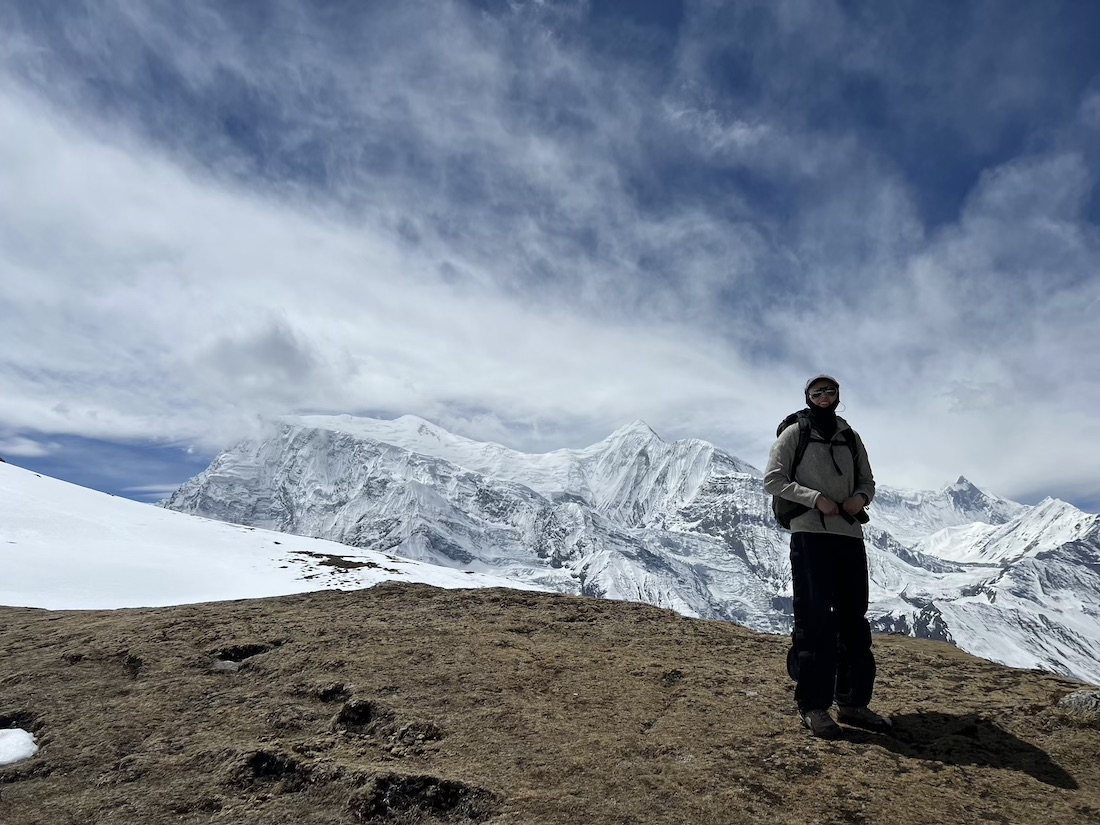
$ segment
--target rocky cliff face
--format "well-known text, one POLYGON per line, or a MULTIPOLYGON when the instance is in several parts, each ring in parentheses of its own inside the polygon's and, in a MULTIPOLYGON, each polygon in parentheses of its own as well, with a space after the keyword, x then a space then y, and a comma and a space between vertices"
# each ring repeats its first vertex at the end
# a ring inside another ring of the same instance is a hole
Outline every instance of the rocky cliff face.
MULTIPOLYGON (((457 568, 500 575, 566 592, 651 603, 691 616, 730 620, 757 630, 781 632, 789 628, 790 586, 787 534, 775 528, 759 470, 708 443, 693 439, 667 443, 638 421, 588 448, 533 455, 465 439, 410 415, 389 422, 345 416, 284 419, 264 438, 229 450, 163 504, 169 508, 216 519, 321 538, 457 568)), ((940 491, 902 491, 880 486, 867 531, 872 585, 872 618, 876 629, 950 641, 968 651, 1011 665, 1042 668, 1100 683, 1100 534, 1096 517, 1051 499, 1033 508, 987 494, 962 478, 940 491)))

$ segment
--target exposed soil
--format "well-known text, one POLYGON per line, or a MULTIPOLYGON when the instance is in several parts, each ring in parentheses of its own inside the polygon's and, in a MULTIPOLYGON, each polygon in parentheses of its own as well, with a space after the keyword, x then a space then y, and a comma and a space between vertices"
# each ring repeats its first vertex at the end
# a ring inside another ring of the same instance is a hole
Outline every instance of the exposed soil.
POLYGON ((879 669, 876 708, 895 717, 896 732, 889 736, 851 730, 838 742, 815 740, 798 723, 784 663, 787 640, 636 604, 502 590, 453 591, 389 583, 372 589, 157 609, 79 612, 0 608, 0 725, 34 731, 42 748, 33 759, 0 769, 0 821, 14 825, 209 823, 297 825, 436 823, 649 825, 659 823, 1099 823, 1100 814, 1100 729, 1057 710, 1056 700, 1084 685, 1048 674, 1003 668, 941 644, 891 636, 875 638, 879 669))

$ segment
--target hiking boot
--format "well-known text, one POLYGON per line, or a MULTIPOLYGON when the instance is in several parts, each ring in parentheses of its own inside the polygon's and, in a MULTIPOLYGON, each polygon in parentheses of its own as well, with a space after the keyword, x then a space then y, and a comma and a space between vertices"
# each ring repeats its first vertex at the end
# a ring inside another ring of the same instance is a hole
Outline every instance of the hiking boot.
POLYGON ((837 711, 837 720, 842 723, 877 732, 886 732, 892 730, 893 724, 891 720, 871 710, 865 706, 847 706, 839 705, 837 711))
POLYGON ((817 737, 828 739, 835 739, 842 735, 842 729, 831 716, 827 710, 808 710, 800 713, 803 724, 817 737))

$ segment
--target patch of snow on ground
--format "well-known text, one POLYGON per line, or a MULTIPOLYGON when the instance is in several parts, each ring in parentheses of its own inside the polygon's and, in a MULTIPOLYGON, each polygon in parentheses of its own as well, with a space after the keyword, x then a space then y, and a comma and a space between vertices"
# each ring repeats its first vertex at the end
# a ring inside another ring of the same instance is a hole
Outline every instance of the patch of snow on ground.
POLYGON ((31 758, 37 753, 38 748, 31 733, 21 729, 0 730, 0 766, 8 765, 31 758))

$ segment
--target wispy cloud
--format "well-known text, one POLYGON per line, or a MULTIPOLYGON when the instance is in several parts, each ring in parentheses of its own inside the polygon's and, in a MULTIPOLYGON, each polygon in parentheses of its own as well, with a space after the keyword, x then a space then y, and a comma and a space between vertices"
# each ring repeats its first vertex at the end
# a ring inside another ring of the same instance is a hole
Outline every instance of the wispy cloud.
POLYGON ((128 497, 147 502, 161 502, 181 487, 179 482, 170 482, 168 483, 137 485, 129 486, 122 488, 122 492, 128 497))
POLYGON ((973 3, 948 36, 898 3, 855 20, 831 3, 689 4, 676 24, 596 19, 585 4, 522 4, 491 12, 459 2, 407 3, 371 10, 285 2, 250 11, 218 4, 95 4, 30 19, 15 7, 0 7, 10 38, 0 60, 0 417, 8 432, 190 441, 213 449, 249 432, 259 417, 294 410, 420 414, 465 432, 531 449, 576 446, 643 416, 664 435, 707 437, 759 464, 777 419, 799 404, 803 376, 822 367, 841 375, 852 420, 864 433, 885 481, 916 486, 941 484, 961 472, 1001 493, 1025 497, 1046 491, 1100 501, 1093 467, 1080 445, 1097 441, 1097 371, 1100 250, 1096 221, 1095 95, 1076 69, 1044 58, 1044 43, 1075 43, 1055 14, 998 12, 995 4, 973 3), (600 33, 628 25, 635 36, 611 50, 600 33))
POLYGON ((44 442, 29 438, 17 436, 16 437, 0 438, 0 456, 32 458, 46 456, 57 449, 57 444, 48 442, 44 442))

